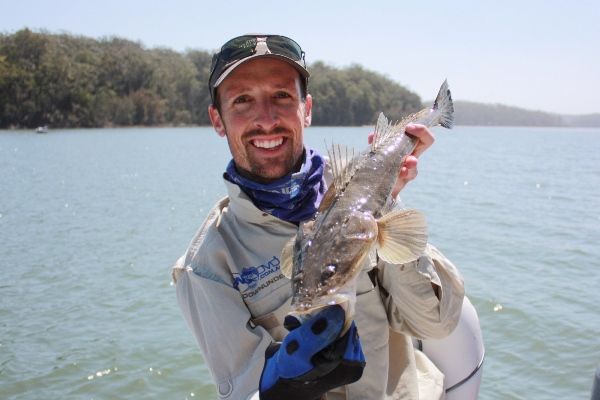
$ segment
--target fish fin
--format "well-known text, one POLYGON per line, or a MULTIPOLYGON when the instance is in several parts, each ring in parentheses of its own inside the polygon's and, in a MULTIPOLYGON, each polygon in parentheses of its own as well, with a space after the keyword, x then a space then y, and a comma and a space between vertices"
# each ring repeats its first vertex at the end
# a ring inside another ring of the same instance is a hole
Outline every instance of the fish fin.
POLYGON ((380 212, 380 215, 386 215, 390 213, 395 210, 401 210, 406 208, 403 203, 399 195, 398 194, 395 198, 390 195, 389 195, 385 203, 380 212))
POLYGON ((295 235, 286 243, 282 250, 281 255, 281 262, 280 271, 286 278, 291 279, 293 270, 293 260, 294 248, 296 237, 295 235))
POLYGON ((410 118, 414 116, 412 115, 408 116, 401 121, 396 123, 392 123, 385 117, 383 113, 380 113, 378 119, 373 139, 371 146, 371 151, 374 152, 386 144, 390 138, 398 135, 404 132, 405 125, 410 122, 410 118))
POLYGON ((375 248, 374 248, 368 253, 369 265, 370 265, 374 267, 376 266, 378 261, 377 257, 377 253, 375 248))
POLYGON ((424 215, 418 211, 413 209, 405 209, 391 212, 378 220, 378 244, 377 251, 380 258, 387 262, 395 264, 403 264, 415 260, 422 255, 425 250, 427 242, 427 229, 424 215))
POLYGON ((454 108, 452 99, 447 80, 445 80, 441 86, 433 105, 433 110, 439 113, 439 124, 444 127, 450 129, 453 127, 454 121, 453 112, 454 114, 454 108))
POLYGON ((321 213, 325 210, 329 208, 334 201, 337 195, 337 191, 333 184, 331 184, 322 199, 318 209, 317 212, 321 213))
POLYGON ((387 131, 389 125, 388 120, 382 112, 380 112, 375 129, 373 139, 371 143, 371 151, 374 152, 378 147, 381 142, 381 138, 386 130, 387 131))
POLYGON ((331 147, 328 147, 327 150, 330 162, 333 178, 333 184, 336 190, 336 195, 342 192, 354 174, 356 166, 355 150, 342 145, 332 143, 331 147))

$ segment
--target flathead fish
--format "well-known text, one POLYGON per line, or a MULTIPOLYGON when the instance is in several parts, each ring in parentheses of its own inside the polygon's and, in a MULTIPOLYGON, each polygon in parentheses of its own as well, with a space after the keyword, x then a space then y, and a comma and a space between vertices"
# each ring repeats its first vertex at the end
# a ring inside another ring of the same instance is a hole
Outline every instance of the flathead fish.
POLYGON ((333 182, 326 193, 314 218, 300 225, 297 235, 284 248, 282 254, 282 272, 291 279, 293 292, 291 313, 302 319, 325 305, 340 304, 346 309, 346 321, 352 320, 355 297, 353 284, 363 266, 365 258, 376 253, 379 258, 393 264, 401 264, 415 260, 423 254, 427 241, 425 217, 416 210, 408 209, 391 211, 387 205, 402 162, 416 147, 416 139, 404 133, 406 126, 412 123, 421 124, 431 127, 438 125, 451 129, 453 122, 453 104, 446 80, 442 85, 433 106, 406 117, 396 124, 390 123, 384 115, 379 115, 371 147, 356 156, 338 146, 329 149, 329 160, 333 176, 333 182))

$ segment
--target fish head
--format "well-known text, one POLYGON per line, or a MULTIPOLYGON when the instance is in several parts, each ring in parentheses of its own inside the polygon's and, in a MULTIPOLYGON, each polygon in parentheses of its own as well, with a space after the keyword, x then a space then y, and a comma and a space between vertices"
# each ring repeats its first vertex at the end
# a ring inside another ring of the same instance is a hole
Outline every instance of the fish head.
POLYGON ((339 304, 346 300, 345 296, 339 295, 345 287, 352 283, 362 268, 363 261, 376 242, 378 233, 377 222, 371 213, 358 211, 351 211, 334 215, 328 215, 322 219, 301 227, 296 243, 292 281, 293 294, 292 307, 296 313, 311 312, 316 308, 326 305, 339 304))

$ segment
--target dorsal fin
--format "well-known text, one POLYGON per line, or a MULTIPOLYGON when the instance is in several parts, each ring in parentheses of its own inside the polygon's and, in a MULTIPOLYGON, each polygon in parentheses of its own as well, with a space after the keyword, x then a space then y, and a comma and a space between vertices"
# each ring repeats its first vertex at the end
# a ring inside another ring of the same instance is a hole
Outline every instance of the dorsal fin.
POLYGON ((330 162, 333 179, 332 183, 335 188, 336 194, 341 193, 354 174, 356 165, 355 150, 342 145, 332 143, 331 147, 327 147, 327 150, 330 162))
POLYGON ((399 122, 392 123, 387 119, 383 113, 380 113, 378 119, 372 143, 371 144, 371 151, 374 152, 386 143, 390 137, 396 136, 403 132, 406 126, 411 120, 414 115, 412 114, 406 117, 399 122))
POLYGON ((320 206, 319 204, 318 212, 321 213, 325 210, 330 207, 334 200, 335 200, 337 193, 336 189, 332 183, 329 187, 321 201, 320 206))
POLYGON ((383 113, 384 112, 380 112, 375 129, 373 139, 371 143, 371 151, 373 152, 377 149, 379 144, 381 143, 381 139, 389 124, 387 119, 383 113))

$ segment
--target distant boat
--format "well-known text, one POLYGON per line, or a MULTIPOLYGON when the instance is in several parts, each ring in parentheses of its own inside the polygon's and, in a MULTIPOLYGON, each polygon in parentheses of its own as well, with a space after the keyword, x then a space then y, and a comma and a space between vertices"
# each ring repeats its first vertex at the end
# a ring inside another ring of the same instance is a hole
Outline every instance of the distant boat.
POLYGON ((36 133, 40 134, 47 133, 48 131, 48 129, 47 125, 43 125, 45 126, 40 126, 35 129, 36 133))

